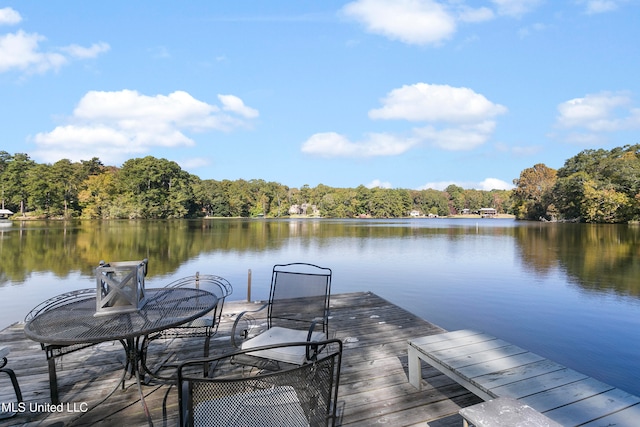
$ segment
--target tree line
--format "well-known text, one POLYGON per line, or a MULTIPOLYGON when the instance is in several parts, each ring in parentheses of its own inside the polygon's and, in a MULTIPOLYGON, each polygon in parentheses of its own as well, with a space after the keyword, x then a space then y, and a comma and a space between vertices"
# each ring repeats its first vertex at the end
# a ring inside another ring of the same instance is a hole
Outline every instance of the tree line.
POLYGON ((510 212, 511 204, 511 190, 480 191, 451 185, 442 191, 432 189, 418 190, 357 187, 353 188, 337 188, 320 184, 314 187, 291 188, 280 183, 254 179, 222 180, 202 179, 185 171, 175 162, 150 156, 128 160, 120 167, 106 166, 96 157, 78 162, 63 159, 51 164, 37 163, 24 153, 11 154, 0 150, 0 188, 3 207, 17 213, 16 216, 38 218, 133 219, 156 219, 210 217, 285 217, 297 212, 296 207, 310 207, 306 211, 324 217, 347 218, 359 217, 386 218, 407 217, 413 213, 422 216, 446 216, 459 213, 466 209, 475 211, 483 207, 493 207, 500 213, 510 212))
POLYGON ((585 150, 567 160, 563 166, 557 170, 550 168, 543 164, 537 164, 522 171, 519 178, 513 181, 516 187, 513 191, 513 212, 517 218, 550 221, 566 221, 596 223, 619 223, 636 222, 640 220, 640 144, 614 148, 610 150, 598 149, 585 150))
POLYGON ((291 188, 280 183, 261 180, 204 180, 185 171, 175 162, 150 156, 128 160, 120 167, 106 166, 96 157, 78 162, 62 159, 53 164, 36 163, 25 153, 10 154, 0 150, 0 183, 2 206, 22 217, 50 218, 125 219, 156 219, 210 217, 285 217, 301 211, 325 217, 344 218, 365 217, 380 218, 399 218, 416 214, 422 216, 445 216, 458 214, 468 209, 471 213, 481 208, 495 208, 498 213, 512 213, 519 219, 531 220, 606 223, 636 222, 640 220, 640 144, 610 149, 585 150, 570 159, 557 171, 541 163, 522 171, 513 190, 476 190, 450 185, 443 191, 432 189, 418 190, 357 187, 353 188, 337 188, 320 184, 314 187, 291 188))

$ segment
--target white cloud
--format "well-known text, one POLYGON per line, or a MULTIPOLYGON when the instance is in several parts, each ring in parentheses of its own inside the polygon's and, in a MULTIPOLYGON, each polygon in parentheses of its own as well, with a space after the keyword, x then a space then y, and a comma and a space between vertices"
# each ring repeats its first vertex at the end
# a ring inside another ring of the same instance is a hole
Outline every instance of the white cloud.
POLYGON ((483 22, 491 20, 495 18, 495 14, 490 8, 484 7, 477 8, 473 8, 466 6, 460 6, 458 12, 458 19, 462 22, 467 22, 472 23, 483 22))
POLYGON ((232 95, 218 95, 219 99, 223 105, 223 110, 233 112, 239 114, 244 117, 249 118, 253 118, 258 117, 259 114, 258 111, 252 108, 245 106, 242 100, 236 96, 232 95))
POLYGON ((4 8, 0 9, 0 25, 14 25, 20 23, 22 19, 21 15, 13 9, 9 7, 4 8))
POLYGON ((542 0, 491 0, 497 8, 499 14, 514 17, 520 17, 530 12, 542 3, 542 0))
POLYGON ((507 190, 515 188, 512 183, 508 183, 502 180, 495 178, 487 178, 479 183, 476 189, 488 191, 493 190, 507 190))
POLYGON ((359 142, 352 142, 345 136, 332 132, 314 134, 302 145, 302 152, 325 157, 363 157, 396 155, 401 154, 425 141, 436 147, 447 150, 469 150, 485 143, 493 133, 496 125, 493 118, 508 111, 505 107, 491 102, 481 95, 468 88, 457 88, 445 85, 418 84, 408 85, 392 90, 382 101, 383 107, 369 111, 369 118, 374 119, 391 119, 411 121, 426 122, 426 126, 413 129, 411 138, 385 133, 373 133, 368 135, 367 140, 359 142))
POLYGON ((640 109, 630 107, 632 101, 629 95, 623 92, 614 93, 610 92, 602 92, 595 94, 589 94, 582 98, 575 98, 560 104, 558 108, 557 126, 561 128, 581 128, 593 132, 611 132, 640 127, 640 109))
POLYGON ((398 40, 408 44, 425 45, 436 45, 452 36, 456 30, 456 23, 454 18, 444 5, 432 0, 356 0, 344 6, 342 11, 346 16, 363 24, 369 32, 383 35, 391 39, 398 40))
POLYGON ((495 128, 494 118, 499 115, 504 114, 507 110, 504 106, 491 102, 484 96, 464 87, 453 87, 446 85, 435 85, 423 83, 417 83, 392 90, 382 101, 383 107, 369 111, 369 117, 373 119, 397 119, 430 123, 430 125, 414 130, 415 135, 422 140, 427 140, 437 147, 448 150, 469 150, 483 144, 489 139, 495 128), (438 128, 432 124, 444 123, 444 127, 438 128))
POLYGON ((448 122, 469 123, 481 121, 507 112, 505 107, 491 102, 481 95, 468 88, 421 83, 410 85, 405 85, 398 89, 392 90, 382 101, 384 107, 369 111, 369 117, 373 119, 400 119, 412 121, 427 121, 432 122, 441 121, 448 122))
MULTIPOLYGON (((47 38, 37 33, 28 33, 22 30, 12 33, 0 34, 0 72, 15 70, 30 74, 42 74, 49 71, 57 71, 63 66, 69 63, 70 59, 75 58, 82 59, 93 58, 110 49, 108 43, 98 43, 86 48, 76 44, 47 51, 40 48, 47 38)), ((0 12, 0 25, 7 24, 16 24, 22 21, 20 14, 11 8, 2 8, 0 12)))
POLYGON ((177 147, 194 145, 194 141, 183 132, 212 131, 210 130, 228 131, 248 123, 242 118, 222 111, 220 107, 197 100, 185 92, 177 91, 167 95, 146 96, 131 90, 113 92, 90 91, 80 101, 66 124, 57 127, 49 132, 38 133, 33 139, 38 148, 33 155, 52 163, 64 157, 74 161, 98 157, 107 164, 116 164, 135 154, 147 153, 154 147, 177 147))
POLYGON ((586 5, 585 10, 586 14, 596 14, 610 12, 618 9, 625 0, 581 0, 577 2, 586 5))
POLYGON ((68 62, 67 58, 58 53, 44 53, 39 51, 39 44, 45 38, 37 34, 29 34, 20 30, 15 33, 0 35, 0 73, 14 69, 35 73, 43 73, 50 70, 57 70, 68 62))
POLYGON ((307 141, 303 143, 301 150, 305 153, 325 157, 366 157, 398 155, 407 151, 419 142, 413 138, 402 138, 394 135, 378 133, 372 133, 367 135, 367 139, 363 141, 355 142, 350 141, 347 137, 334 132, 313 134, 307 141))
POLYGON ((461 126, 453 128, 437 129, 433 126, 429 126, 415 130, 416 134, 422 139, 430 142, 435 146, 442 149, 452 151, 464 151, 473 149, 485 143, 490 137, 495 127, 494 121, 486 121, 478 124, 461 126))
POLYGON ((93 58, 97 57, 101 53, 106 52, 110 50, 110 45, 106 43, 102 42, 100 43, 94 44, 88 48, 77 45, 72 45, 65 47, 61 48, 62 51, 68 54, 72 57, 83 59, 89 58, 93 58))
POLYGON ((364 186, 367 188, 383 188, 388 189, 392 188, 392 186, 390 182, 384 182, 378 179, 375 179, 369 183, 364 186))
POLYGON ((488 191, 495 190, 509 190, 515 187, 511 184, 496 178, 487 178, 480 182, 464 182, 448 181, 432 182, 426 183, 418 188, 418 190, 432 189, 442 191, 451 185, 455 185, 464 189, 472 189, 488 191))

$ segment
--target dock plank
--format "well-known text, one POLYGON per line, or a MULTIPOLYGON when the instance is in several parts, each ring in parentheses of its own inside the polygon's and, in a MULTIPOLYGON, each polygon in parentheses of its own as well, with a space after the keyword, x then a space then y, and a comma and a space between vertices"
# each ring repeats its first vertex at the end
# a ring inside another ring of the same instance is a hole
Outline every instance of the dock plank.
POLYGON ((638 418, 630 422, 640 409, 640 398, 533 353, 477 331, 461 330, 436 336, 418 337, 409 341, 410 373, 411 382, 415 387, 420 384, 415 368, 422 359, 486 400, 501 397, 515 398, 564 426, 580 426, 584 424, 596 426, 619 425, 637 426, 638 418), (622 424, 605 424, 609 422, 622 424))
MULTIPOLYGON (((430 366, 424 366, 423 375, 428 382, 420 391, 409 385, 407 378, 407 359, 406 342, 411 337, 441 334, 444 330, 369 292, 331 295, 330 334, 345 342, 339 394, 339 425, 356 427, 383 423, 396 426, 423 426, 450 427, 461 425, 458 409, 481 402, 479 398, 430 366)), ((116 385, 122 372, 124 356, 121 346, 118 342, 101 344, 64 356, 58 366, 60 397, 63 402, 97 404, 116 385)), ((111 425, 148 426, 135 382, 128 378, 124 390, 119 390, 90 412, 81 415, 70 413, 25 412, 6 420, 0 420, 0 427, 19 425, 26 427, 53 425, 91 426, 100 423, 111 425)), ((23 336, 22 324, 18 323, 0 332, 0 340, 11 347, 8 366, 15 370, 27 403, 45 403, 49 401, 48 376, 45 356, 39 345, 23 336)), ((177 388, 164 385, 147 385, 142 388, 155 425, 176 425, 178 417, 177 388)), ((259 308, 263 302, 228 301, 225 306, 218 334, 212 341, 212 354, 221 354, 230 350, 229 333, 236 315, 245 310, 259 308)), ((153 352, 181 360, 201 356, 202 341, 197 339, 153 343, 158 346, 153 352)))

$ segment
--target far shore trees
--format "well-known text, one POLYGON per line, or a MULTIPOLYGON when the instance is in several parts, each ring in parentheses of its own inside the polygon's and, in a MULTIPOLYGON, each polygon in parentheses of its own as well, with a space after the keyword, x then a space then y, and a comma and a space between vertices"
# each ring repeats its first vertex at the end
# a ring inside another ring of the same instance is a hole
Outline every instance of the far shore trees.
POLYGON ((519 219, 574 221, 594 223, 615 223, 636 222, 640 220, 640 143, 607 150, 585 150, 565 162, 564 166, 556 171, 540 163, 522 172, 519 179, 513 181, 516 186, 513 193, 514 212, 519 219))
POLYGON ((149 156, 127 160, 120 168, 103 165, 98 158, 79 162, 63 159, 53 164, 38 164, 23 153, 11 154, 0 150, 0 181, 3 205, 21 217, 44 218, 133 219, 159 219, 209 217, 284 217, 289 215, 292 206, 304 206, 307 213, 333 218, 397 218, 413 216, 445 216, 477 211, 481 208, 495 208, 498 213, 513 213, 519 220, 576 221, 600 223, 619 223, 640 220, 640 144, 606 150, 586 150, 569 159, 558 171, 540 163, 524 170, 514 182, 515 189, 483 191, 450 185, 443 191, 432 189, 368 188, 361 185, 355 188, 336 188, 321 184, 314 187, 291 188, 283 184, 256 179, 246 180, 204 180, 181 169, 176 162, 149 156))

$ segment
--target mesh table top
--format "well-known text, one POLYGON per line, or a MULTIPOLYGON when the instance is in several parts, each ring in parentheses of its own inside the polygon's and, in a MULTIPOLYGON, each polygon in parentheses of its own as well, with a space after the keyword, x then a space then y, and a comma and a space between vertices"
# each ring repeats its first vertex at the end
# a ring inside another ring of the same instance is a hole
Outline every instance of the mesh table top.
POLYGON ((24 330, 27 337, 38 342, 57 345, 68 345, 82 343, 94 343, 134 338, 180 325, 200 317, 213 309, 218 301, 216 296, 204 290, 188 288, 161 288, 157 289, 146 289, 146 303, 140 310, 132 312, 96 315, 96 298, 92 297, 69 303, 43 312, 25 324, 24 330))

